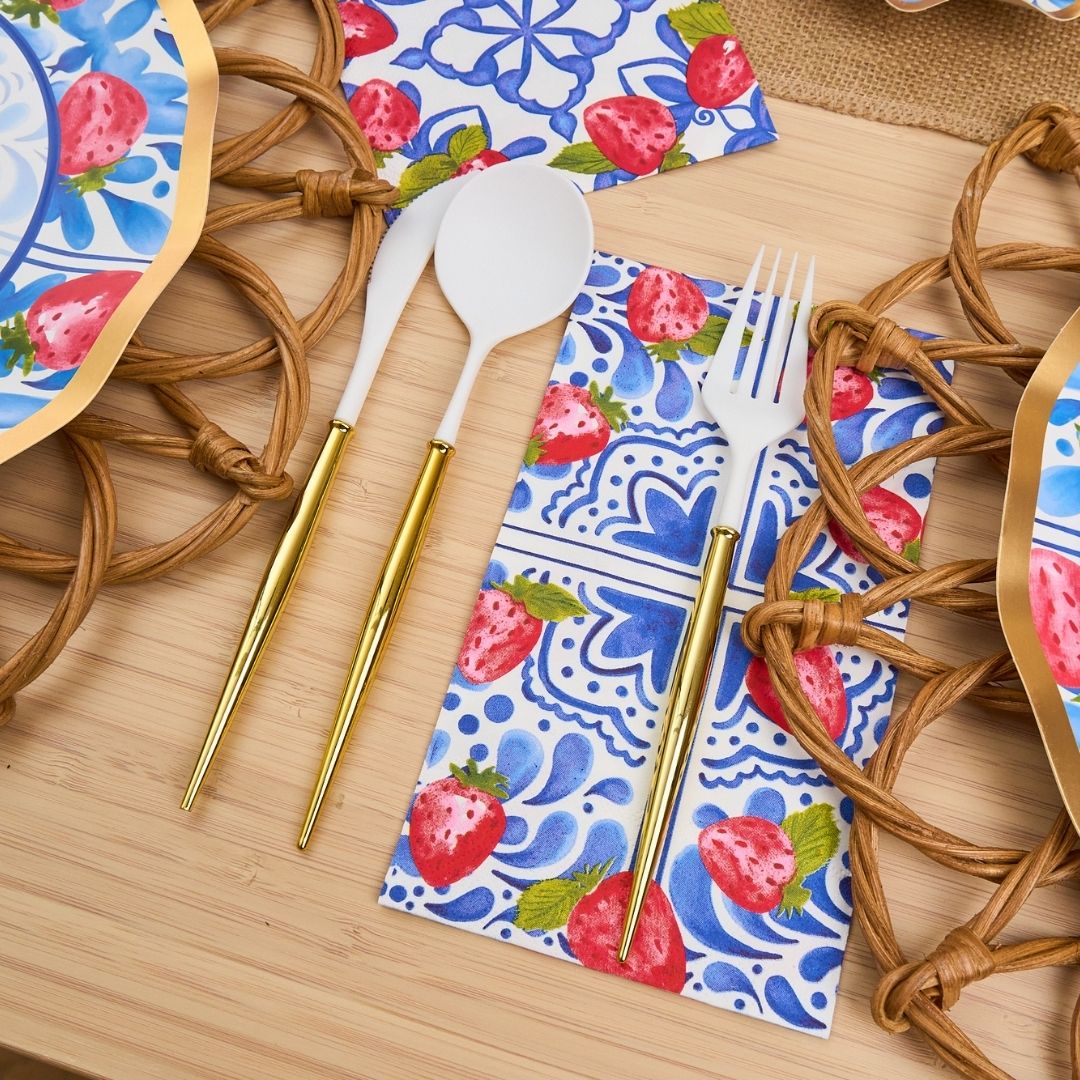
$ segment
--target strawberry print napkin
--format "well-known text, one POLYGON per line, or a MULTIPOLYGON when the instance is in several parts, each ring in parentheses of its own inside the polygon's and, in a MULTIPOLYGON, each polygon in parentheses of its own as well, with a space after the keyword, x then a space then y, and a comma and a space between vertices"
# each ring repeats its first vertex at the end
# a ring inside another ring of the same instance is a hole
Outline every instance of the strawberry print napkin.
MULTIPOLYGON (((760 463, 728 593, 713 675, 671 832, 630 961, 624 968, 614 960, 632 859, 676 651, 695 594, 718 493, 724 482, 728 449, 699 401, 702 368, 714 352, 739 289, 600 254, 574 307, 475 607, 381 895, 385 905, 817 1035, 828 1034, 852 909, 847 847, 852 808, 791 736, 762 660, 750 658, 738 632, 742 614, 759 600, 779 537, 818 495, 814 465, 802 430, 773 444, 760 463)), ((796 655, 802 684, 830 735, 860 764, 873 752, 888 720, 897 674, 876 656, 854 648, 819 647, 796 655)), ((839 445, 847 462, 940 427, 941 413, 905 371, 840 369, 831 412, 839 445)), ((890 546, 915 560, 934 467, 922 461, 865 496, 867 516, 890 546)), ((876 577, 845 532, 823 532, 799 574, 797 589, 826 600, 868 588, 876 577)), ((874 620, 881 629, 902 636, 908 610, 897 605, 874 620)), ((758 297, 751 317, 769 319, 774 298, 758 297)))
POLYGON ((722 5, 711 0, 677 4, 664 0, 339 0, 348 57, 341 80, 352 111, 376 152, 382 175, 401 189, 400 207, 447 178, 514 158, 529 158, 568 171, 584 191, 599 189, 775 140, 776 132, 753 71, 722 5))

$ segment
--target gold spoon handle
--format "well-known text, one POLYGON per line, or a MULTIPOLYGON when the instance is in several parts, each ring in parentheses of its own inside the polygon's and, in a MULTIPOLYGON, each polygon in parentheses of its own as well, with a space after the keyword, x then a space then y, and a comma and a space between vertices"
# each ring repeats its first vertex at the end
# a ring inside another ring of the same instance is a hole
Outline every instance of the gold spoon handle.
POLYGON ((241 639, 181 805, 184 810, 191 809, 290 596, 323 513, 329 493, 354 427, 336 418, 332 423, 303 490, 297 500, 289 523, 267 564, 241 639))
POLYGON ((345 752, 354 722, 372 686, 421 552, 454 448, 449 442, 436 438, 430 442, 426 457, 385 559, 358 638, 357 644, 298 842, 301 849, 307 846, 339 763, 345 752))
POLYGON ((735 548, 740 536, 737 530, 727 525, 712 528, 710 546, 687 629, 681 644, 673 676, 668 704, 659 738, 656 761, 644 813, 623 930, 618 950, 618 961, 625 963, 630 951, 647 894, 648 886, 654 875, 674 803, 686 766, 711 666, 735 548))

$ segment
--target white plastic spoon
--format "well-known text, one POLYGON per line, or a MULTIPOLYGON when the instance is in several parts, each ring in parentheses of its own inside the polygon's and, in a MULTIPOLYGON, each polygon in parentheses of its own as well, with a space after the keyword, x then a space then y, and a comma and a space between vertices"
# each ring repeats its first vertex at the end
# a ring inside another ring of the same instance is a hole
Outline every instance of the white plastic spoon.
POLYGON ((438 281, 447 299, 470 333, 470 347, 459 380, 427 455, 384 562, 361 632, 298 842, 299 848, 306 848, 357 716, 371 687, 421 551, 471 391, 485 358, 499 343, 549 322, 570 305, 585 282, 592 255, 593 237, 591 218, 581 193, 566 177, 544 165, 501 164, 475 177, 449 205, 436 240, 435 259, 438 281))

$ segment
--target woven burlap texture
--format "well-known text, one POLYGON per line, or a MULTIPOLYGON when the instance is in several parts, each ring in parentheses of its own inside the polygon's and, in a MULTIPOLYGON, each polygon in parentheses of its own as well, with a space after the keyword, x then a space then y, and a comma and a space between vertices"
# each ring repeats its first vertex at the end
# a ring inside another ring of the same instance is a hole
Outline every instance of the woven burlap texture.
POLYGON ((1080 109, 1080 20, 1062 24, 1025 8, 994 0, 955 0, 924 12, 900 13, 879 0, 723 0, 768 96, 798 101, 842 113, 890 123, 931 128, 986 144, 1011 129, 1034 100, 1056 100, 1080 109))

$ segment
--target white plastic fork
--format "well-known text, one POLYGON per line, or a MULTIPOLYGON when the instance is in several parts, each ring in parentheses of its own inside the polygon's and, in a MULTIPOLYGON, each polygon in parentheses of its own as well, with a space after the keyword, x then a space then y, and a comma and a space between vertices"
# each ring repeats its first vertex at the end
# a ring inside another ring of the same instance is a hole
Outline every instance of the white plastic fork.
POLYGON ((773 291, 783 255, 778 250, 762 299, 753 334, 740 369, 738 360, 765 251, 762 246, 733 310, 703 384, 702 399, 730 446, 723 490, 694 607, 677 657, 647 803, 645 807, 625 919, 617 955, 620 962, 627 961, 648 890, 670 822, 671 813, 686 766, 712 662, 731 567, 747 508, 746 504, 756 465, 767 446, 797 428, 802 421, 815 262, 811 257, 798 309, 793 309, 791 299, 798 266, 798 254, 792 260, 781 299, 773 301, 773 291), (763 348, 771 322, 768 349, 763 348))

